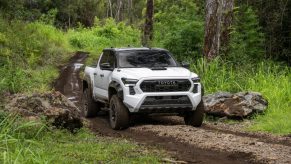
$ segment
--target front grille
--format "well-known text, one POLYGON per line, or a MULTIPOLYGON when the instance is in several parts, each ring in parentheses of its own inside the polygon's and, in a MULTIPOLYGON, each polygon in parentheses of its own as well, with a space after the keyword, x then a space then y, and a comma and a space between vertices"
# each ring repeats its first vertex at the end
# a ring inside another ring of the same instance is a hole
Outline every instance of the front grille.
POLYGON ((187 111, 192 109, 192 104, 188 96, 184 95, 182 96, 150 96, 146 97, 140 108, 140 111, 143 112, 148 112, 159 113, 170 112, 170 113, 187 111))
POLYGON ((191 83, 189 80, 185 79, 164 79, 162 80, 147 80, 143 81, 140 85, 141 90, 144 92, 178 92, 189 91, 190 87, 191 87, 191 83))

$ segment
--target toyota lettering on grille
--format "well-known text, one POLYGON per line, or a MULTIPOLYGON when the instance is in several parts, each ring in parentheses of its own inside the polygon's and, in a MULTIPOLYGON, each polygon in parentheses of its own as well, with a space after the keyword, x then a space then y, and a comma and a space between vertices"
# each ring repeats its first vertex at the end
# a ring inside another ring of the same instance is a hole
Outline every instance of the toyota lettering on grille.
POLYGON ((158 81, 158 85, 163 85, 170 86, 174 86, 178 84, 177 81, 158 81))

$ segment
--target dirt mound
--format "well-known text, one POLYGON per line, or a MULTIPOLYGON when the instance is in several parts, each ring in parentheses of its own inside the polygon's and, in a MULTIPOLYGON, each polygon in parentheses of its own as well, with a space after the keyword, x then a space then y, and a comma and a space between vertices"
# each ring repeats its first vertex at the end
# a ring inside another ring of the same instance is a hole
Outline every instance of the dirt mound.
POLYGON ((32 118, 36 120, 40 119, 45 118, 49 124, 55 126, 59 128, 65 128, 71 130, 77 129, 82 127, 83 123, 80 110, 68 99, 63 95, 59 92, 52 92, 48 93, 39 94, 41 93, 36 93, 30 96, 22 94, 17 94, 10 96, 8 102, 5 106, 4 110, 10 113, 15 113, 19 114, 24 117, 31 119, 32 118))

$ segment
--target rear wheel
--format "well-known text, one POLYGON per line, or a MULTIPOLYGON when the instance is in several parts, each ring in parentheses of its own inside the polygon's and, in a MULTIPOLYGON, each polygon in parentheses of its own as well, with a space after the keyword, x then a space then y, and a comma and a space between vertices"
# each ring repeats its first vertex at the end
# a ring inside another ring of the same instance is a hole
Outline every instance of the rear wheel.
POLYGON ((109 119, 111 128, 115 130, 119 130, 128 128, 129 124, 129 112, 128 110, 125 106, 122 101, 117 95, 113 95, 110 100, 110 104, 109 119))
POLYGON ((100 105, 101 107, 100 103, 94 101, 90 93, 89 88, 85 88, 83 92, 82 99, 82 112, 84 116, 88 118, 97 116, 97 114, 100 110, 100 105))
POLYGON ((201 101, 197 107, 195 111, 187 112, 185 116, 184 115, 184 120, 186 125, 190 125, 195 127, 199 127, 201 126, 203 122, 204 114, 205 107, 203 102, 201 99, 201 101))

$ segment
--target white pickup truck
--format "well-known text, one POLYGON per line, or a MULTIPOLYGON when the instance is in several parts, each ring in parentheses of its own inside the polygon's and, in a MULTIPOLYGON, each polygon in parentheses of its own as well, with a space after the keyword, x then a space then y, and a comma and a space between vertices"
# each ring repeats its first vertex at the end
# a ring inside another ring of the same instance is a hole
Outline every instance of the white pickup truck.
POLYGON ((164 49, 156 48, 109 48, 103 50, 96 67, 85 67, 83 82, 82 110, 86 117, 93 117, 104 107, 108 106, 110 125, 114 130, 124 129, 129 126, 130 116, 136 114, 151 114, 155 113, 174 114, 184 117, 185 123, 196 127, 202 126, 204 114, 204 105, 202 101, 203 89, 198 75, 188 70, 189 64, 178 64, 172 56, 170 52, 164 49))

